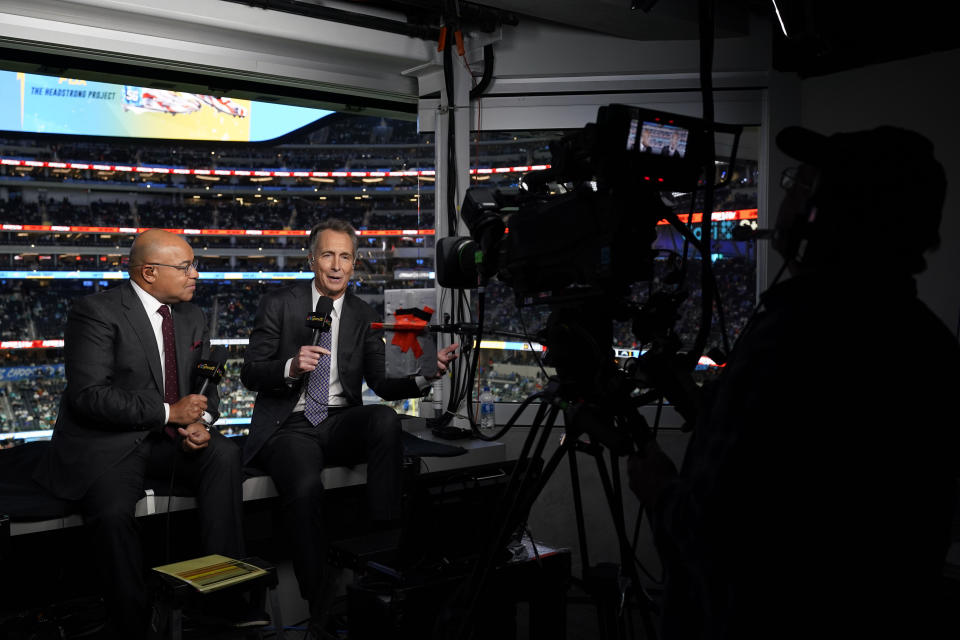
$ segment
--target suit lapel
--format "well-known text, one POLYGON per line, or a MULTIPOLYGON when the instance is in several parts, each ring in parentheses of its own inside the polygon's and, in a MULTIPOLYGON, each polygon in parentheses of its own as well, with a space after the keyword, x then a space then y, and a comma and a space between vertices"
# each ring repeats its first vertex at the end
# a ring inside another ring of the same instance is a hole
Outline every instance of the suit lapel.
POLYGON ((296 335, 300 338, 296 342, 296 346, 311 344, 313 339, 312 330, 307 327, 305 321, 307 317, 313 310, 311 306, 313 281, 312 280, 299 287, 294 290, 293 315, 294 326, 298 327, 296 335))
MULTIPOLYGON (((176 353, 180 396, 183 397, 193 392, 191 386, 191 379, 193 358, 194 328, 189 321, 186 313, 181 311, 181 304, 172 305, 173 311, 172 315, 174 323, 176 353)), ((203 349, 202 344, 196 348, 203 349)))
POLYGON ((337 350, 338 367, 343 372, 346 363, 350 362, 353 350, 358 347, 360 327, 356 320, 356 312, 353 305, 354 300, 350 293, 344 293, 345 297, 341 310, 341 315, 339 323, 339 332, 337 350))
POLYGON ((146 355, 148 366, 161 395, 163 394, 163 383, 159 349, 156 340, 155 334, 142 303, 130 284, 125 282, 121 291, 121 303, 124 314, 141 343, 143 351, 146 355))

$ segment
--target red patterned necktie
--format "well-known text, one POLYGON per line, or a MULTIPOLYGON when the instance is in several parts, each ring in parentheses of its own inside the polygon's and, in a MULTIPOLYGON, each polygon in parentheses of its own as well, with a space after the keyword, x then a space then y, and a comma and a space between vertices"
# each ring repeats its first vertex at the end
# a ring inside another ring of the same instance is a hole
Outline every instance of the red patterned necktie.
MULTIPOLYGON (((164 351, 164 370, 165 374, 164 385, 164 402, 172 405, 180 399, 175 344, 175 336, 173 322, 168 305, 163 305, 156 311, 164 318, 161 325, 164 351)), ((165 429, 170 438, 175 438, 177 431, 173 426, 167 425, 165 429)))

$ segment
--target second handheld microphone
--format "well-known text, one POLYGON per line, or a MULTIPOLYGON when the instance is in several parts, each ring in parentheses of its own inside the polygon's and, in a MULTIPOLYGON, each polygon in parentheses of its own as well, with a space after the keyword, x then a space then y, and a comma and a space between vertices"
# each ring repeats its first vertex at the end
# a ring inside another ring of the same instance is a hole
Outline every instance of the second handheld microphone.
POLYGON ((223 374, 228 353, 226 349, 218 345, 211 348, 209 358, 198 361, 195 368, 197 389, 196 393, 203 395, 211 382, 215 385, 218 384, 223 374))

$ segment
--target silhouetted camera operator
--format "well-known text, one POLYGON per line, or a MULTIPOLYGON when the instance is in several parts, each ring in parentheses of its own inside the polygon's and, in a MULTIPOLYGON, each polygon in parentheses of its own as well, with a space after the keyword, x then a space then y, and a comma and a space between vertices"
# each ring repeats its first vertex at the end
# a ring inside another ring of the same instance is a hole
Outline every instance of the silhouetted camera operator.
POLYGON ((826 136, 792 126, 776 137, 779 148, 803 164, 784 173, 780 184, 786 189, 773 244, 788 262, 792 277, 763 293, 761 310, 742 334, 722 376, 705 394, 706 401, 679 473, 654 442, 629 462, 631 487, 649 509, 667 576, 661 634, 665 640, 711 638, 938 637, 947 618, 942 574, 956 500, 960 424, 952 407, 960 386, 958 340, 917 297, 914 275, 926 267, 923 254, 936 246, 947 180, 928 140, 914 132, 890 127, 826 136))

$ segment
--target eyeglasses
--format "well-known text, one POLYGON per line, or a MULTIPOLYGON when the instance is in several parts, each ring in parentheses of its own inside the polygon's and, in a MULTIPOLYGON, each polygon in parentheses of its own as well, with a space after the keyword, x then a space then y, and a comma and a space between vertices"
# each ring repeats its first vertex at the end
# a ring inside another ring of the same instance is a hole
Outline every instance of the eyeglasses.
POLYGON ((144 263, 145 266, 163 266, 180 270, 185 276, 191 269, 199 273, 198 266, 200 261, 196 259, 190 263, 185 265, 173 265, 161 263, 144 263))
POLYGON ((817 175, 812 176, 812 180, 806 181, 800 179, 799 172, 799 167, 789 167, 782 172, 780 180, 780 186, 784 189, 788 191, 798 188, 808 196, 813 194, 816 189, 817 183, 817 175))

